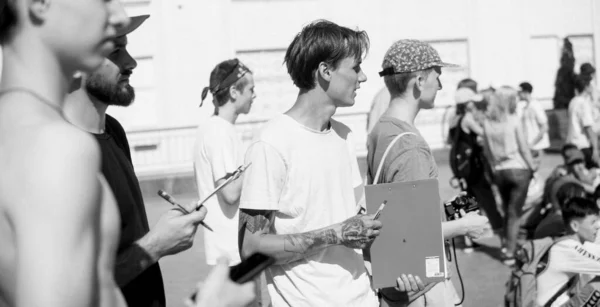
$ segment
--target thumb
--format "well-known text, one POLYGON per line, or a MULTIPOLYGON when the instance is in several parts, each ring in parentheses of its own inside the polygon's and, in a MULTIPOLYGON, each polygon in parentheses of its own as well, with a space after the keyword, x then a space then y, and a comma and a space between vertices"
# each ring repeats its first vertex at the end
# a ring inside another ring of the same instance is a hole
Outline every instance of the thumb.
POLYGON ((192 210, 189 214, 185 216, 188 220, 189 222, 197 225, 198 224, 205 219, 206 216, 208 212, 207 211, 206 207, 202 206, 199 210, 192 210))

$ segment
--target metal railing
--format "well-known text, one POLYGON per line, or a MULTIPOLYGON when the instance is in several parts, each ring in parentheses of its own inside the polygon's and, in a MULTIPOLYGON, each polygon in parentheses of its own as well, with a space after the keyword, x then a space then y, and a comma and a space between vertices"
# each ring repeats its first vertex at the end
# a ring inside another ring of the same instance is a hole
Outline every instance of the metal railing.
MULTIPOLYGON (((137 174, 141 179, 169 177, 185 175, 191 175, 193 171, 193 154, 197 126, 174 127, 127 131, 134 166, 137 174)), ((433 149, 444 147, 445 133, 449 111, 449 107, 437 107, 432 110, 424 111, 418 116, 416 124, 433 149)), ((334 117, 348 126, 353 131, 356 143, 356 152, 358 157, 365 157, 367 152, 366 146, 367 134, 367 112, 355 112, 336 115, 334 117)), ((237 123, 236 128, 244 144, 247 148, 255 134, 267 120, 254 120, 237 123)))

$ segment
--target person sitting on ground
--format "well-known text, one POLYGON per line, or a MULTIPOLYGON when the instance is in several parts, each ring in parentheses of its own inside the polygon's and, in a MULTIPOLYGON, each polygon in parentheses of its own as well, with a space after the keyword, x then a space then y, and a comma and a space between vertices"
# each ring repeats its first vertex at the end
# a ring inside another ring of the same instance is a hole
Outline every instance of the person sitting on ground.
POLYGON ((564 182, 557 191, 556 197, 558 204, 557 208, 559 208, 546 216, 538 225, 535 230, 534 239, 538 239, 548 237, 559 237, 565 235, 566 229, 562 219, 562 208, 572 197, 586 197, 587 194, 583 186, 577 182, 572 181, 570 182, 564 182))
POLYGON ((558 166, 553 170, 545 181, 544 196, 545 202, 552 205, 556 209, 561 209, 557 197, 557 191, 562 185, 568 182, 577 182, 585 188, 588 194, 592 194, 598 186, 600 182, 600 176, 597 168, 587 169, 584 163, 585 159, 583 154, 574 144, 565 144, 562 149, 562 155, 564 163, 558 166))
POLYGON ((600 275, 600 254, 595 254, 595 252, 584 245, 585 242, 594 242, 599 228, 598 223, 600 210, 594 201, 585 198, 575 197, 565 203, 562 214, 567 234, 559 239, 550 249, 547 266, 537 278, 538 293, 536 302, 541 306, 596 306, 600 290, 600 280, 596 277, 587 282, 579 282, 580 274, 600 275), (571 286, 579 284, 575 289, 571 286))

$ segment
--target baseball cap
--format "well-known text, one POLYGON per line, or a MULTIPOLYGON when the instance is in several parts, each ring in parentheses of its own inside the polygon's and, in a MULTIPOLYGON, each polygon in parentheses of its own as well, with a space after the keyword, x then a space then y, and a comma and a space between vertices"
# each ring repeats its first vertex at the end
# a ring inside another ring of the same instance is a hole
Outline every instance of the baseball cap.
POLYGON ((117 32, 116 37, 127 35, 137 29, 146 19, 150 17, 150 15, 138 15, 140 16, 136 16, 130 17, 130 21, 128 25, 124 27, 118 29, 117 32))
POLYGON ((581 163, 585 161, 585 158, 581 150, 580 150, 576 148, 571 148, 567 150, 566 150, 564 154, 564 160, 566 165, 570 165, 578 163, 581 163))
POLYGON ((458 104, 470 102, 479 102, 483 100, 483 96, 479 94, 474 92, 472 89, 468 88, 460 88, 456 91, 455 96, 455 102, 458 104))
POLYGON ((458 67, 458 65, 443 62, 438 53, 431 45, 423 41, 407 39, 397 41, 389 48, 384 57, 382 65, 383 70, 378 74, 381 76, 391 75, 401 73, 408 73, 428 69, 434 67, 458 67))

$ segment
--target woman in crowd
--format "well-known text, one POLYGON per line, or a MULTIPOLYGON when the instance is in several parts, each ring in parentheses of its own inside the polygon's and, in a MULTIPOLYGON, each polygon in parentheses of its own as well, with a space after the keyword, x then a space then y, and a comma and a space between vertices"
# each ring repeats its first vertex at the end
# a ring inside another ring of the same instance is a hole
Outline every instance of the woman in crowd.
MULTIPOLYGON (((482 143, 483 131, 478 114, 483 113, 475 107, 475 103, 482 101, 483 97, 475 93, 474 89, 467 87, 463 87, 458 89, 455 96, 456 104, 456 115, 450 125, 450 129, 449 138, 452 144, 457 150, 450 153, 462 154, 459 149, 461 145, 466 150, 470 151, 469 166, 470 170, 464 179, 466 183, 466 190, 469 195, 475 196, 484 212, 490 221, 491 226, 495 233, 499 234, 503 226, 503 219, 498 209, 494 195, 492 191, 491 184, 486 175, 486 167, 487 162, 484 157, 482 143)), ((466 244, 468 248, 470 243, 466 237, 466 244)))
POLYGON ((501 196, 505 213, 504 222, 505 228, 506 249, 504 263, 508 265, 514 264, 514 253, 517 246, 517 242, 520 226, 520 219, 527 194, 530 181, 536 168, 527 143, 515 113, 518 94, 516 90, 510 87, 505 86, 496 90, 495 94, 491 96, 488 112, 483 123, 485 152, 492 166, 493 176, 501 196))

